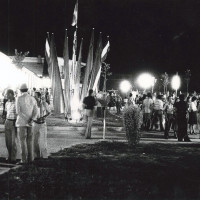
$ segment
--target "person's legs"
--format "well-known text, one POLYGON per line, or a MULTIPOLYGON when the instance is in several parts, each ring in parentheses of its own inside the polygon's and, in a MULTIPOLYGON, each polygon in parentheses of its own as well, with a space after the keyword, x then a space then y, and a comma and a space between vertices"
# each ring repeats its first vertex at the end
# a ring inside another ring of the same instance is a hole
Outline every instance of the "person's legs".
POLYGON ((40 146, 39 141, 40 139, 39 126, 38 124, 34 123, 32 129, 34 137, 34 143, 33 141, 34 145, 34 157, 36 158, 40 158, 40 146))
POLYGON ((16 161, 17 149, 16 140, 17 134, 15 124, 15 122, 11 122, 13 123, 12 126, 12 137, 11 135, 12 140, 11 145, 12 143, 11 152, 11 161, 16 161))
POLYGON ((155 124, 157 120, 158 115, 157 117, 157 111, 155 111, 152 117, 151 129, 152 131, 153 127, 155 124))
POLYGON ((8 160, 11 161, 11 155, 12 141, 12 129, 11 125, 12 126, 10 122, 11 121, 6 120, 5 123, 5 139, 6 145, 8 152, 8 160))
POLYGON ((168 114, 167 117, 165 120, 165 131, 164 136, 167 140, 169 136, 169 129, 170 125, 169 127, 170 121, 169 123, 170 120, 168 114))
POLYGON ((44 122, 44 124, 41 124, 39 131, 40 135, 40 141, 39 139, 40 143, 39 143, 40 145, 40 149, 41 157, 43 158, 47 158, 47 126, 44 122))
POLYGON ((27 135, 27 127, 20 127, 18 128, 20 140, 21 145, 22 157, 22 162, 26 163, 27 161, 27 147, 26 143, 27 135))
POLYGON ((162 112, 159 111, 158 116, 160 124, 160 131, 164 131, 163 122, 163 116, 162 112))
POLYGON ((33 160, 33 136, 32 127, 27 127, 27 144, 28 156, 27 160, 28 158, 28 162, 32 162, 33 160))

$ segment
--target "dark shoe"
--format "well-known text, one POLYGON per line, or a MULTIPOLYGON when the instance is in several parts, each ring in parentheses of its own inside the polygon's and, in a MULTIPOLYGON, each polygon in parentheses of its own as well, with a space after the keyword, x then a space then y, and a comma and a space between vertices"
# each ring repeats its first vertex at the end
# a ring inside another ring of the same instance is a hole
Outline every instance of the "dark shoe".
POLYGON ((179 138, 178 141, 181 142, 184 140, 179 138))
POLYGON ((191 142, 190 138, 187 136, 184 137, 184 142, 191 142))

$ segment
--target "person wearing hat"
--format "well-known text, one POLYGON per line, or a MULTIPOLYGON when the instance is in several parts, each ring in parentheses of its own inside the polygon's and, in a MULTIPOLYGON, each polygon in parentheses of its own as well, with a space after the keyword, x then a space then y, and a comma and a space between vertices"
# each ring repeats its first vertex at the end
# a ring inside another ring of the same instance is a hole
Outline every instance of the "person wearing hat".
POLYGON ((22 154, 22 163, 32 162, 34 158, 33 157, 33 138, 32 127, 31 125, 33 120, 35 120, 37 116, 37 111, 38 111, 37 107, 37 103, 35 99, 35 98, 28 94, 28 88, 26 84, 22 84, 20 88, 22 95, 17 98, 16 103, 16 112, 17 114, 16 127, 18 127, 18 130, 20 139, 22 154))

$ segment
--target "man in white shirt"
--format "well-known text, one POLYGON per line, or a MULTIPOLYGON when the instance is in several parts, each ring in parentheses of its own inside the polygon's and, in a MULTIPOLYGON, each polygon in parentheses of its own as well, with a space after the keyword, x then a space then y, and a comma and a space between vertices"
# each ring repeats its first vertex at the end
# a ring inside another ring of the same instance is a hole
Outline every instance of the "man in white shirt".
POLYGON ((160 131, 164 131, 163 124, 163 107, 164 107, 162 99, 161 101, 162 97, 161 95, 160 95, 158 95, 156 101, 155 99, 153 111, 154 112, 151 126, 151 130, 153 129, 153 125, 156 123, 157 119, 159 119, 160 125, 160 131))
POLYGON ((153 106, 153 102, 152 98, 151 93, 148 93, 146 98, 144 99, 142 107, 143 108, 144 116, 144 129, 147 131, 149 131, 150 125, 151 115, 153 106))
POLYGON ((32 96, 27 93, 28 92, 28 88, 26 84, 22 84, 20 88, 22 95, 17 98, 16 103, 16 112, 18 116, 17 115, 16 126, 18 128, 20 139, 22 151, 22 161, 23 163, 32 162, 33 160, 33 140, 32 125, 32 121, 35 120, 36 120, 38 108, 37 110, 37 104, 36 100, 32 96))

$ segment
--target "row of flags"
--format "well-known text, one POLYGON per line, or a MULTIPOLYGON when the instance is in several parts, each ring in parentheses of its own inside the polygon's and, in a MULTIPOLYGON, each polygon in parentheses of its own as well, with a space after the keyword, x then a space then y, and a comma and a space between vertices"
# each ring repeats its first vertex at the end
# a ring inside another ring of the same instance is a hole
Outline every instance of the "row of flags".
POLYGON ((65 34, 63 55, 64 63, 63 74, 64 72, 64 88, 62 88, 62 84, 58 62, 54 35, 52 33, 51 38, 48 33, 45 45, 45 55, 48 66, 48 70, 52 88, 53 99, 54 113, 59 114, 64 112, 65 114, 70 115, 73 109, 77 109, 77 105, 72 105, 81 100, 82 101, 85 96, 87 96, 89 89, 93 89, 93 90, 98 92, 99 85, 101 72, 101 67, 102 63, 106 58, 110 48, 109 36, 106 45, 103 49, 102 40, 102 34, 100 33, 98 38, 97 47, 94 56, 94 28, 92 31, 91 37, 87 59, 82 88, 80 91, 81 68, 82 56, 83 43, 83 39, 81 40, 78 57, 77 61, 77 33, 78 11, 78 0, 77 0, 74 11, 73 15, 72 26, 77 27, 74 33, 73 46, 72 62, 70 62, 69 55, 69 49, 68 42, 67 29, 65 34))

